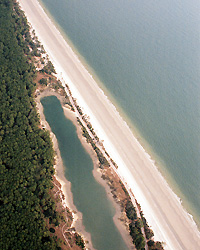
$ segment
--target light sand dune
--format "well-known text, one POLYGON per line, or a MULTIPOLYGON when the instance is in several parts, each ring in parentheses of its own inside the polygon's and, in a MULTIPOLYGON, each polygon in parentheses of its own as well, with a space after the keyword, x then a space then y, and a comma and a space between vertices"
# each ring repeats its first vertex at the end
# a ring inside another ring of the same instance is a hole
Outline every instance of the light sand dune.
POLYGON ((48 53, 57 71, 69 86, 78 103, 89 117, 92 124, 98 136, 104 141, 104 145, 107 151, 117 164, 119 173, 130 187, 141 206, 147 221, 154 231, 156 240, 164 241, 166 244, 165 249, 184 249, 193 250, 200 249, 200 236, 196 226, 189 215, 184 210, 179 200, 169 187, 155 166, 149 156, 140 145, 126 124, 119 115, 115 108, 109 101, 97 84, 81 63, 78 58, 74 53, 42 9, 37 0, 18 0, 21 5, 44 47, 48 53))

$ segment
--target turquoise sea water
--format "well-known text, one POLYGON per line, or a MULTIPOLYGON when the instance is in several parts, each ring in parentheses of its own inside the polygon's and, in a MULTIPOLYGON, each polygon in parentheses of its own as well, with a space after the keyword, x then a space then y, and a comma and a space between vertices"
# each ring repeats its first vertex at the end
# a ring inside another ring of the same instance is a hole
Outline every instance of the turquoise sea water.
POLYGON ((65 169, 65 178, 71 182, 71 190, 73 194, 73 200, 76 207, 83 215, 83 223, 87 232, 91 233, 92 242, 95 249, 102 250, 128 250, 122 238, 113 221, 113 217, 115 213, 113 205, 107 196, 104 187, 97 183, 92 174, 93 166, 92 160, 83 147, 77 135, 75 127, 71 121, 65 118, 60 102, 54 95, 50 97, 46 97, 41 100, 44 110, 45 117, 57 139, 63 162, 65 169))
POLYGON ((41 0, 55 20, 59 24, 74 46, 106 88, 124 114, 129 124, 147 150, 155 159, 163 174, 167 176, 171 184, 183 201, 189 212, 195 216, 196 221, 200 224, 200 107, 200 66, 200 2, 196 0, 135 0, 87 0, 83 1, 73 0, 41 0))

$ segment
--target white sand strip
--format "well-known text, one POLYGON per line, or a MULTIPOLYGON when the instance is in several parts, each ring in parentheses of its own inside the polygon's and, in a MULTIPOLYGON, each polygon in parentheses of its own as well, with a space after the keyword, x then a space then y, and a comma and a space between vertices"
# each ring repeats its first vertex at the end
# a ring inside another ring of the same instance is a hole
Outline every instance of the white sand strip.
POLYGON ((57 72, 61 74, 63 79, 69 86, 78 103, 86 114, 90 117, 90 121, 100 139, 104 141, 104 145, 107 151, 119 167, 119 173, 130 187, 141 206, 147 221, 154 231, 155 235, 155 239, 166 242, 166 249, 200 249, 200 235, 194 222, 190 216, 186 213, 177 197, 172 191, 153 163, 153 162, 134 136, 126 124, 121 118, 115 108, 109 101, 102 91, 63 38, 59 31, 55 27, 36 0, 18 0, 36 32, 36 33, 50 57, 55 67, 57 72))

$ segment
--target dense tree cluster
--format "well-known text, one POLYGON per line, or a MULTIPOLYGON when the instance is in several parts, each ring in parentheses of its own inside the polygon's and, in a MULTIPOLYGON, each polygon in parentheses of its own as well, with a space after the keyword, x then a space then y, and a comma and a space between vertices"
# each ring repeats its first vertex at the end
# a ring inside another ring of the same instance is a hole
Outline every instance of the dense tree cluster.
POLYGON ((0 5, 0 28, 1 32, 0 41, 0 132, 0 218, 0 249, 41 249, 59 249, 56 238, 50 236, 51 234, 46 225, 48 223, 54 224, 54 226, 59 224, 57 213, 55 211, 55 204, 49 193, 50 188, 52 188, 52 176, 54 173, 53 163, 54 159, 54 154, 51 141, 48 133, 39 128, 39 120, 32 94, 34 90, 33 78, 35 74, 34 66, 28 62, 28 58, 24 56, 24 52, 28 54, 28 43, 31 43, 29 32, 29 28, 24 17, 16 5, 13 0, 1 0, 0 5))
MULTIPOLYGON (((56 236, 52 236, 55 232, 54 227, 59 225, 59 216, 56 210, 55 203, 49 192, 52 187, 52 177, 54 173, 53 163, 54 161, 54 154, 51 141, 48 132, 39 128, 39 121, 33 97, 33 93, 35 89, 33 82, 36 72, 34 65, 31 62, 33 58, 39 56, 44 52, 42 47, 35 36, 34 31, 30 35, 30 28, 24 15, 14 0, 1 0, 0 5, 0 29, 1 31, 0 42, 0 147, 0 229, 1 233, 0 238, 0 249, 46 249, 60 249, 56 236)), ((134 243, 137 249, 143 249, 145 245, 145 241, 140 227, 144 226, 145 234, 148 241, 148 245, 149 249, 163 249, 162 244, 152 240, 153 234, 152 230, 150 230, 142 213, 141 214, 142 220, 138 219, 135 209, 128 198, 125 207, 125 211, 130 222, 129 229, 134 243)), ((100 162, 101 166, 109 166, 109 164, 103 155, 79 120, 83 130, 83 134, 94 149, 100 162)), ((56 73, 52 63, 48 61, 41 71, 47 74, 56 73)), ((76 244, 84 249, 84 242, 80 236, 76 233, 76 244)), ((47 85, 47 79, 43 77, 40 81, 41 84, 47 85)), ((89 123, 87 125, 91 132, 94 133, 89 123)))
POLYGON ((76 246, 77 245, 81 247, 81 249, 85 249, 85 244, 83 238, 77 233, 75 233, 76 246))
POLYGON ((50 74, 55 73, 56 73, 55 69, 52 63, 50 62, 52 61, 48 61, 46 65, 45 65, 41 71, 42 72, 48 74, 52 75, 50 74))
POLYGON ((43 46, 42 47, 36 36, 34 31, 30 32, 30 28, 27 22, 27 20, 23 12, 20 8, 18 4, 17 5, 16 0, 9 0, 6 2, 13 2, 14 10, 12 13, 12 17, 14 20, 14 26, 16 31, 17 31, 16 35, 17 41, 19 46, 23 48, 24 53, 29 57, 27 58, 31 59, 32 56, 36 56, 38 57, 42 55, 40 54, 45 52, 43 46))
POLYGON ((132 200, 127 200, 126 206, 125 208, 126 214, 130 222, 129 226, 130 234, 131 235, 134 245, 135 243, 136 249, 144 249, 145 245, 145 241, 141 230, 141 222, 137 215, 136 211, 131 201, 132 200))
POLYGON ((39 81, 40 84, 43 85, 47 86, 48 83, 47 78, 41 78, 39 81))
POLYGON ((145 245, 145 240, 141 230, 141 227, 144 227, 145 236, 147 241, 147 243, 149 250, 162 250, 164 249, 161 242, 157 241, 156 243, 153 239, 154 234, 152 230, 150 229, 144 216, 142 212, 140 213, 141 217, 141 219, 140 220, 137 216, 136 210, 133 205, 130 199, 131 198, 128 198, 126 203, 125 210, 127 216, 130 222, 129 225, 130 234, 134 243, 136 247, 136 249, 144 249, 145 245))

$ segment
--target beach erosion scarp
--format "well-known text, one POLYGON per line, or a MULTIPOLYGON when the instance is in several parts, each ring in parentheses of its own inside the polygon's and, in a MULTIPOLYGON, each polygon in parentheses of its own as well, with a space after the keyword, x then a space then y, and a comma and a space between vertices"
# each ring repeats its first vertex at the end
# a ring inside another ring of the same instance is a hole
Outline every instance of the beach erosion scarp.
POLYGON ((165 249, 200 249, 200 238, 198 229, 194 222, 181 205, 180 201, 170 188, 167 183, 161 175, 149 156, 141 146, 112 104, 104 94, 92 77, 85 68, 59 32, 36 0, 19 0, 20 5, 25 12, 29 21, 35 30, 36 33, 50 57, 63 84, 68 84, 73 96, 77 99, 77 103, 82 109, 84 113, 88 115, 95 132, 103 142, 104 146, 109 154, 118 165, 118 171, 123 181, 127 184, 134 194, 141 206, 145 216, 155 235, 155 239, 166 243, 165 249))

